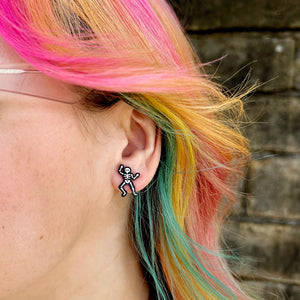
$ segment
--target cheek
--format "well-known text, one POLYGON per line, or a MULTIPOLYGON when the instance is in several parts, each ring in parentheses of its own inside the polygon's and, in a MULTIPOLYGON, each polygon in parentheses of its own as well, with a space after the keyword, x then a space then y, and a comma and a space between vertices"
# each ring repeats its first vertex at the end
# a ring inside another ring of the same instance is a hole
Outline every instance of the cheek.
POLYGON ((1 163, 0 170, 0 299, 9 293, 20 289, 26 286, 36 278, 43 274, 60 260, 74 242, 80 230, 85 218, 87 205, 84 201, 84 182, 80 176, 81 172, 88 173, 87 169, 83 170, 82 168, 88 168, 89 161, 82 162, 82 157, 87 156, 74 140, 71 134, 65 136, 64 132, 59 133, 43 131, 41 127, 35 134, 34 138, 24 131, 5 136, 1 135, 0 144, 4 145, 0 150, 1 163))

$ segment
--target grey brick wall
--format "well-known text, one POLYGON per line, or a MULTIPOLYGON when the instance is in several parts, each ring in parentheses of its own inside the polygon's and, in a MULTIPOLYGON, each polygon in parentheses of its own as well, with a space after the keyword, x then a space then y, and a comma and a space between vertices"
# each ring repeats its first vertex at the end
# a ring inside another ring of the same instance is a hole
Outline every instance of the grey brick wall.
POLYGON ((244 264, 232 262, 232 268, 245 286, 251 286, 264 299, 300 299, 300 0, 249 0, 245 1, 215 0, 173 0, 171 2, 182 21, 197 52, 203 62, 217 61, 206 67, 206 72, 212 75, 214 80, 224 85, 233 91, 256 82, 262 85, 245 101, 245 107, 250 123, 244 130, 251 143, 252 157, 241 189, 243 193, 227 223, 224 232, 225 240, 235 254, 244 259, 244 264))

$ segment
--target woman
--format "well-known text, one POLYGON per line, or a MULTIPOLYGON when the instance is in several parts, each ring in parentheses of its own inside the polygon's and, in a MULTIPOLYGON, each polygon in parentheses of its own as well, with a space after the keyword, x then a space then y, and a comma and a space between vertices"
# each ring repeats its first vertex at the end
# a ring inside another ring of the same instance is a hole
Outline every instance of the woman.
POLYGON ((228 269, 219 248, 219 236, 220 224, 234 200, 234 180, 248 154, 247 142, 239 133, 232 120, 234 114, 242 114, 242 103, 239 97, 228 98, 205 76, 198 59, 173 12, 164 0, 8 0, 0 2, 1 68, 0 72, 1 132, 0 246, 0 299, 188 299, 249 299, 241 290, 228 269))

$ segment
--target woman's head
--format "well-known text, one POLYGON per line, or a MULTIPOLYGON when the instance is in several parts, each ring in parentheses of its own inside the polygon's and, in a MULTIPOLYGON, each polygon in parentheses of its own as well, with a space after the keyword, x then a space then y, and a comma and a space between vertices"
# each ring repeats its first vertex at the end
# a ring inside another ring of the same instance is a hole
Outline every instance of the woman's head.
MULTIPOLYGON (((83 220, 80 224, 90 223, 90 215, 101 215, 101 209, 119 201, 120 195, 118 187, 122 179, 117 171, 120 164, 131 167, 133 173, 138 172, 142 174, 135 183, 139 196, 127 202, 131 209, 125 211, 130 217, 129 233, 138 253, 146 275, 159 299, 167 298, 168 292, 179 299, 213 298, 222 299, 242 295, 217 254, 219 222, 227 211, 227 204, 221 202, 223 195, 232 201, 231 178, 239 170, 232 164, 247 155, 246 141, 233 128, 228 115, 240 111, 242 105, 239 98, 227 99, 221 92, 201 71, 199 61, 169 6, 163 0, 135 1, 123 0, 117 1, 15 0, 0 3, 0 10, 3 20, 0 25, 0 34, 26 61, 46 75, 69 84, 75 97, 81 96, 81 100, 72 105, 30 98, 26 114, 22 114, 22 104, 16 121, 19 139, 14 139, 12 134, 4 134, 4 139, 13 140, 6 156, 11 159, 11 152, 15 154, 15 159, 3 169, 3 177, 14 178, 9 172, 14 172, 16 179, 8 182, 8 194, 13 195, 13 184, 18 185, 23 196, 16 194, 17 199, 57 199, 40 202, 39 212, 32 209, 20 210, 24 220, 31 219, 25 232, 35 232, 39 235, 44 226, 55 226, 46 230, 52 233, 53 251, 60 251, 54 241, 60 239, 66 249, 71 245, 78 225, 72 218, 83 220), (62 216, 71 214, 67 223, 71 223, 70 233, 66 239, 60 231, 63 221, 50 225, 47 217, 41 221, 41 212, 53 216, 52 209, 62 216), (31 184, 37 196, 24 193, 22 188, 30 189, 31 184), (29 136, 26 148, 21 146, 29 136), (74 212, 67 209, 75 203, 74 212), (27 120, 26 127, 19 126, 27 120), (57 204, 57 209, 47 205, 57 204), (31 163, 34 158, 37 166, 31 163)), ((45 247, 37 250, 36 258, 45 251, 51 258, 55 257, 45 247)), ((36 236, 31 236, 28 240, 27 249, 32 243, 36 243, 36 236)), ((21 100, 11 96, 10 105, 21 100)), ((14 240, 5 251, 13 251, 14 240)), ((101 216, 102 225, 110 220, 101 216)), ((12 208, 9 196, 5 205, 12 208)), ((24 225, 14 223, 16 229, 24 225)), ((117 214, 113 214, 112 220, 117 220, 117 214)))
MULTIPOLYGON (((59 90, 62 84, 59 80, 52 80, 42 73, 37 73, 33 79, 29 76, 6 74, 8 82, 14 76, 21 84, 15 85, 16 91, 0 91, 0 100, 1 114, 0 155, 2 162, 0 169, 1 186, 0 191, 0 271, 0 298, 19 292, 28 287, 42 282, 41 278, 48 276, 54 268, 63 261, 74 246, 85 238, 85 246, 88 250, 89 243, 85 233, 95 227, 95 234, 100 242, 107 233, 119 239, 126 239, 121 236, 123 226, 124 233, 129 213, 128 200, 121 199, 118 187, 122 180, 117 171, 121 162, 142 173, 135 183, 137 192, 147 185, 155 173, 160 158, 160 139, 154 122, 149 118, 139 113, 127 104, 120 101, 108 109, 92 109, 92 102, 95 97, 105 105, 105 95, 95 92, 87 95, 87 91, 73 92, 70 87, 65 94, 71 103, 79 100, 78 95, 86 95, 84 104, 72 104, 44 99, 56 89, 56 97, 61 97, 59 90), (36 80, 44 80, 44 86, 36 86, 36 80), (24 95, 24 90, 29 89, 32 95, 24 95)), ((1 52, 3 63, 8 62, 15 67, 16 59, 4 60, 4 52, 1 52)), ((2 89, 7 88, 2 81, 2 89)), ((7 51, 12 52, 7 46, 7 51)))

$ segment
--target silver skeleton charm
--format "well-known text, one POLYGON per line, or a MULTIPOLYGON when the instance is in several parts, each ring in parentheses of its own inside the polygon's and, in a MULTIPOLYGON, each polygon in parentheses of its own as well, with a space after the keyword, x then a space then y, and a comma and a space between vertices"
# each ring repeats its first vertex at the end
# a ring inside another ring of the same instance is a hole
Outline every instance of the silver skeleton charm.
POLYGON ((133 180, 137 179, 140 175, 140 173, 136 173, 135 176, 132 172, 131 174, 131 168, 129 167, 125 167, 121 164, 118 171, 121 176, 122 174, 123 180, 123 182, 119 185, 119 189, 122 191, 122 195, 120 196, 124 197, 127 195, 127 191, 123 188, 125 185, 129 185, 131 189, 133 195, 136 196, 138 195, 135 190, 135 188, 132 182, 132 180, 133 180), (122 172, 122 170, 124 167, 124 172, 122 172))

